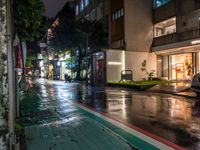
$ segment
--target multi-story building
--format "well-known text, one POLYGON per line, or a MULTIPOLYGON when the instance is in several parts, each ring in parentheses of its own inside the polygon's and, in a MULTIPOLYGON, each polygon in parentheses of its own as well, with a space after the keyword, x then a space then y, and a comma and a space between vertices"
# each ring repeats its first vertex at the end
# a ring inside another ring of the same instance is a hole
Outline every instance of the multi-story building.
MULTIPOLYGON (((54 35, 54 32, 56 29, 60 24, 60 18, 63 16, 67 16, 70 21, 73 20, 74 14, 73 15, 74 9, 74 2, 68 1, 58 13, 52 21, 47 31, 41 41, 43 43, 41 51, 43 59, 40 60, 39 66, 41 70, 41 77, 50 78, 48 79, 65 80, 65 75, 70 75, 72 78, 72 74, 71 71, 65 66, 67 66, 66 59, 69 59, 70 55, 68 50, 63 51, 61 55, 57 53, 49 46, 52 39, 54 35)), ((71 26, 70 25, 70 23, 68 23, 65 27, 71 26)))
POLYGON ((151 46, 153 37, 152 11, 152 0, 145 1, 147 0, 110 0, 110 11, 109 9, 110 17, 110 47, 107 53, 107 81, 118 81, 120 78, 120 74, 121 70, 133 70, 133 80, 140 80, 147 77, 145 73, 141 71, 142 63, 145 59, 147 62, 147 67, 149 71, 156 69, 156 56, 154 53, 150 53, 151 46))
POLYGON ((149 1, 143 0, 77 0, 76 11, 76 15, 78 19, 83 18, 94 20, 100 20, 100 18, 104 18, 104 24, 107 25, 109 34, 109 47, 106 48, 105 53, 105 57, 100 57, 105 59, 106 81, 120 81, 120 72, 123 70, 133 70, 133 80, 141 80, 147 76, 141 71, 141 64, 145 59, 147 62, 147 66, 148 70, 156 70, 157 74, 155 76, 173 80, 186 80, 191 79, 193 74, 200 71, 200 18, 200 0, 147 0, 149 1))
POLYGON ((102 73, 97 72, 104 72, 106 81, 119 81, 122 70, 133 70, 133 80, 140 80, 146 77, 145 73, 141 72, 141 65, 144 60, 147 60, 147 68, 156 70, 156 56, 154 53, 150 53, 150 50, 153 38, 152 8, 152 1, 140 0, 136 1, 130 0, 76 0, 76 18, 81 19, 85 18, 85 19, 101 21, 108 32, 108 39, 109 46, 104 49, 104 57, 99 53, 93 54, 93 77, 96 77, 98 80, 98 74, 100 74, 102 79, 102 73))
POLYGON ((152 46, 152 50, 157 56, 157 71, 159 77, 165 77, 171 80, 182 80, 191 79, 192 75, 200 71, 200 11, 200 1, 198 0, 154 0, 153 19, 154 28, 153 29, 153 35, 154 37, 152 46))
MULTIPOLYGON (((79 20, 87 20, 91 21, 100 22, 102 25, 105 33, 108 33, 108 8, 108 0, 76 0, 76 19, 79 20)), ((92 42, 92 39, 88 38, 88 33, 86 33, 82 31, 79 30, 79 32, 81 32, 85 35, 87 35, 86 39, 85 39, 88 44, 86 45, 88 46, 87 51, 87 55, 89 55, 91 56, 90 79, 90 83, 93 84, 102 84, 106 83, 106 56, 104 51, 99 49, 98 46, 94 46, 95 44, 96 43, 92 42), (95 49, 89 49, 91 43, 95 49)))

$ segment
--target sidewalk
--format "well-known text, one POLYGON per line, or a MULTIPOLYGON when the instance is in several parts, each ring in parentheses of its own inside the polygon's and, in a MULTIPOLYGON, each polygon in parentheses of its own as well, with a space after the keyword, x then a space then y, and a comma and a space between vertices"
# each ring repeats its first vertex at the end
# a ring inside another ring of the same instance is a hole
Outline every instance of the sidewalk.
POLYGON ((176 83, 171 83, 159 84, 147 90, 147 91, 154 92, 158 92, 172 94, 178 93, 185 90, 190 88, 191 84, 190 82, 178 82, 176 83))
POLYGON ((174 149, 170 147, 137 131, 130 128, 129 127, 107 117, 88 109, 80 104, 71 102, 66 100, 62 100, 50 99, 44 95, 39 95, 35 90, 31 90, 22 97, 21 110, 22 116, 20 120, 24 127, 25 135, 26 146, 28 150, 67 150, 65 149, 74 150, 131 150, 146 149, 150 150, 165 149, 174 149))
POLYGON ((198 95, 194 92, 189 88, 189 89, 184 90, 177 93, 174 93, 174 95, 187 97, 188 98, 193 98, 200 99, 196 96, 198 95))
POLYGON ((191 87, 191 83, 190 82, 186 82, 184 81, 182 82, 172 83, 160 84, 153 87, 147 90, 147 91, 151 92, 162 93, 170 94, 178 96, 181 96, 189 98, 195 98, 196 100, 197 96, 196 98, 196 93, 192 91, 190 87, 191 87))

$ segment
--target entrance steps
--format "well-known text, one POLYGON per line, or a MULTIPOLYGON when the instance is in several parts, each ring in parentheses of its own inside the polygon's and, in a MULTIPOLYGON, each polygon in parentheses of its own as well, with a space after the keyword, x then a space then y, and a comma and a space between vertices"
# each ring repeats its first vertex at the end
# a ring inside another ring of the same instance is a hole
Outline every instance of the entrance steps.
POLYGON ((188 89, 190 89, 191 86, 191 82, 186 81, 182 81, 180 82, 170 83, 160 84, 153 87, 147 90, 147 91, 151 92, 155 92, 166 93, 173 94, 178 93, 184 91, 188 89))

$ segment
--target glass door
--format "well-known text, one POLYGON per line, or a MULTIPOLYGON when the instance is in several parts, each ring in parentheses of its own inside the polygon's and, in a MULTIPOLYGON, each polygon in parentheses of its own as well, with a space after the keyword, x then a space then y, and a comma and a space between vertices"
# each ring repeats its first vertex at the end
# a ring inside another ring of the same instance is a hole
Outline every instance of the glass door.
POLYGON ((193 69, 194 65, 193 62, 194 64, 192 53, 187 53, 183 54, 171 55, 169 61, 170 59, 170 65, 169 63, 171 79, 174 80, 191 80, 193 75, 193 69))

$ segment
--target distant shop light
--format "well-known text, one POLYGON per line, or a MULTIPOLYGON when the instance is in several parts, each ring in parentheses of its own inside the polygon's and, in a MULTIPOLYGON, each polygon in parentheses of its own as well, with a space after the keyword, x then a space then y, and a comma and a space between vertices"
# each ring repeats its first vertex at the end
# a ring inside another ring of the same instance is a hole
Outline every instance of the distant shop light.
POLYGON ((57 65, 58 66, 62 65, 61 64, 58 60, 57 65))
POLYGON ((49 60, 53 60, 53 56, 49 56, 48 60, 49 58, 49 60))
POLYGON ((62 57, 60 57, 59 60, 62 61, 65 59, 62 57))
POLYGON ((43 59, 43 55, 41 54, 37 54, 37 59, 43 59))
POLYGON ((108 62, 108 65, 122 65, 122 62, 108 62))
POLYGON ((95 56, 97 60, 104 59, 104 53, 103 52, 99 52, 95 54, 95 56))
POLYGON ((70 54, 65 54, 65 59, 70 58, 70 54))
POLYGON ((200 44, 200 40, 195 40, 191 41, 191 43, 192 45, 196 44, 200 44))
POLYGON ((44 66, 44 61, 40 61, 39 66, 40 67, 44 66))

